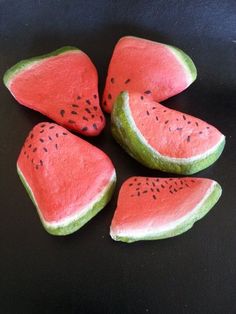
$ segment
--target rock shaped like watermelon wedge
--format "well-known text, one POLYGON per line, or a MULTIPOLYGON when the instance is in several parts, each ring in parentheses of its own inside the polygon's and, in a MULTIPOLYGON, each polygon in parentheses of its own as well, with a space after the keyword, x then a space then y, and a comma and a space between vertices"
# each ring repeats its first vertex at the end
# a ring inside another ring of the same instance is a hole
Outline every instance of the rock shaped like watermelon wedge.
POLYGON ((98 78, 96 69, 88 56, 80 50, 74 47, 64 47, 49 54, 21 61, 8 70, 4 76, 4 83, 18 102, 25 106, 40 112, 68 129, 75 131, 88 136, 94 136, 99 134, 105 125, 105 119, 99 104, 98 87, 98 78))
POLYGON ((87 142, 72 134, 62 127, 52 123, 40 123, 34 127, 25 141, 17 162, 17 171, 29 195, 36 207, 43 225, 48 232, 55 235, 64 235, 69 234, 79 229, 100 211, 109 201, 113 192, 116 180, 116 175, 114 167, 108 156, 99 149, 87 142))
POLYGON ((193 174, 211 165, 218 159, 222 152, 225 144, 225 137, 216 128, 201 120, 192 116, 170 109, 158 103, 141 94, 124 92, 119 95, 114 105, 111 117, 112 121, 112 133, 117 142, 134 158, 141 163, 149 168, 158 169, 166 172, 182 174, 193 174))
POLYGON ((177 94, 184 90, 196 79, 197 73, 194 63, 188 55, 181 50, 175 47, 152 41, 135 37, 127 36, 120 39, 116 45, 109 66, 103 98, 103 106, 104 110, 110 113, 114 102, 116 98, 122 91, 126 90, 132 92, 144 93, 149 98, 159 102, 177 94))
POLYGON ((222 192, 220 185, 216 182, 212 180, 203 178, 192 178, 188 177, 182 178, 168 178, 132 177, 123 183, 119 193, 117 207, 111 224, 110 233, 111 237, 116 241, 131 242, 142 240, 151 240, 169 238, 183 233, 191 228, 195 222, 205 216, 216 203, 220 197, 222 192))

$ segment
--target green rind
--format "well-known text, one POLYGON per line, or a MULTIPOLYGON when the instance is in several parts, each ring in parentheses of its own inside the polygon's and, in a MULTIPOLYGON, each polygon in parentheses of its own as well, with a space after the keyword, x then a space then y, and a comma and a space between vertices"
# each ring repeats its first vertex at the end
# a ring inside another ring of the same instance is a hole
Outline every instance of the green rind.
POLYGON ((62 54, 66 52, 75 50, 79 50, 78 48, 71 46, 65 46, 63 47, 58 49, 52 52, 42 55, 27 59, 20 61, 6 71, 3 77, 3 81, 6 87, 8 87, 8 84, 11 79, 25 69, 33 64, 38 62, 44 59, 62 54))
POLYGON ((193 61, 190 57, 190 56, 185 53, 185 52, 178 48, 174 46, 168 45, 167 45, 177 57, 178 58, 183 62, 186 68, 190 74, 192 78, 192 79, 191 83, 196 80, 197 76, 197 70, 195 65, 193 61))
POLYGON ((180 158, 180 162, 167 160, 164 156, 160 156, 154 153, 141 141, 136 132, 132 128, 129 123, 129 119, 124 108, 126 104, 126 100, 128 96, 128 92, 122 92, 118 97, 114 104, 113 109, 111 115, 111 130, 112 134, 115 139, 124 149, 127 153, 143 165, 152 169, 158 169, 162 171, 167 172, 179 174, 183 174, 187 175, 195 173, 206 168, 212 164, 218 159, 222 152, 224 148, 225 144, 225 138, 222 142, 217 148, 217 149, 207 156, 200 159, 189 162, 183 163, 180 158))
POLYGON ((191 216, 185 221, 183 223, 177 224, 175 228, 168 230, 167 230, 162 233, 155 234, 149 235, 142 237, 125 237, 113 235, 112 238, 116 241, 120 241, 128 243, 131 243, 136 241, 145 240, 157 240, 164 239, 172 237, 177 236, 187 231, 193 227, 194 223, 204 217, 218 201, 222 193, 222 189, 220 185, 216 183, 211 193, 199 209, 191 216))
POLYGON ((70 222, 70 223, 65 226, 64 225, 60 227, 50 227, 48 222, 47 225, 42 218, 40 214, 40 210, 37 206, 31 191, 28 187, 28 183, 25 180, 21 173, 20 168, 19 170, 17 166, 17 171, 20 178, 30 198, 36 207, 37 210, 39 214, 40 219, 44 227, 47 232, 53 235, 61 236, 70 234, 78 230, 83 226, 105 207, 110 200, 113 194, 116 184, 116 179, 110 182, 103 194, 101 198, 89 209, 88 209, 86 213, 78 219, 70 222))

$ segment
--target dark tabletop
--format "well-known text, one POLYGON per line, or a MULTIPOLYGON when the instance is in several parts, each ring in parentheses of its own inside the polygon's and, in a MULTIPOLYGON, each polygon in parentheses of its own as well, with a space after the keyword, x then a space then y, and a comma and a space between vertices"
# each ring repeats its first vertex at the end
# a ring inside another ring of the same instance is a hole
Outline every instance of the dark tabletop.
POLYGON ((162 172, 148 170, 129 157, 111 138, 108 121, 106 129, 99 137, 88 140, 102 149, 112 158, 118 173, 118 182, 116 192, 110 204, 81 230, 68 237, 53 237, 46 233, 42 227, 35 209, 19 180, 16 171, 16 160, 27 133, 38 122, 48 120, 40 114, 18 105, 5 87, 0 84, 0 208, 1 212, 0 227, 0 313, 107 313, 111 314, 168 313, 236 313, 236 163, 236 91, 236 1, 166 1, 131 0, 121 1, 95 1, 0 0, 0 77, 5 70, 21 59, 49 52, 65 45, 73 45, 82 49, 92 58, 99 72, 101 96, 109 60, 115 43, 122 35, 134 35, 174 45, 183 49, 192 57, 198 70, 198 79, 187 91, 165 102, 169 106, 201 118, 216 126, 226 135, 227 145, 220 159, 212 166, 196 175, 217 180, 223 186, 223 195, 219 202, 209 214, 188 232, 175 238, 159 241, 139 242, 129 245, 112 241, 109 235, 109 227, 116 204, 119 187, 126 178, 133 175, 165 176, 162 172))

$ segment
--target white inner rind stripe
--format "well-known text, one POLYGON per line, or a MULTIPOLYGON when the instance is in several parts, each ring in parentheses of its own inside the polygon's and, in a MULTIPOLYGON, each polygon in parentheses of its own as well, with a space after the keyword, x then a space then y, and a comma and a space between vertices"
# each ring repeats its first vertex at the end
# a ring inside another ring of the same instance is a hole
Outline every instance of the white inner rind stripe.
POLYGON ((164 233, 173 230, 179 226, 190 220, 197 215, 197 213, 211 194, 217 184, 214 180, 211 185, 208 189, 202 200, 187 214, 182 217, 181 218, 174 221, 163 226, 157 227, 148 226, 142 229, 129 229, 116 231, 111 229, 110 234, 112 238, 116 239, 116 237, 124 237, 136 239, 141 238, 146 238, 154 236, 156 237, 160 236, 164 233))
POLYGON ((76 213, 72 215, 60 220, 56 222, 47 222, 42 215, 40 208, 37 202, 33 192, 29 185, 20 168, 17 163, 17 169, 19 173, 22 177, 33 198, 34 201, 39 215, 45 226, 51 228, 65 227, 70 224, 70 223, 79 219, 87 213, 103 196, 112 183, 115 182, 116 178, 116 174, 115 170, 114 170, 108 183, 100 193, 96 195, 96 197, 86 206, 85 206, 76 213))
POLYGON ((125 104, 124 108, 125 114, 127 118, 129 121, 131 127, 137 135, 139 139, 142 143, 144 145, 152 152, 150 153, 157 155, 157 156, 162 158, 173 163, 184 164, 192 163, 194 161, 203 159, 212 154, 221 144, 224 140, 226 136, 222 135, 218 143, 214 146, 202 154, 197 155, 192 157, 179 158, 171 157, 164 155, 160 153, 149 144, 136 125, 131 112, 129 105, 129 98, 128 93, 125 93, 124 98, 125 96, 125 104))
POLYGON ((172 46, 167 45, 166 48, 169 49, 172 54, 174 54, 175 57, 184 69, 187 77, 187 85, 189 86, 193 81, 193 76, 190 70, 190 69, 186 63, 181 56, 180 52, 176 51, 175 48, 170 47, 172 46))

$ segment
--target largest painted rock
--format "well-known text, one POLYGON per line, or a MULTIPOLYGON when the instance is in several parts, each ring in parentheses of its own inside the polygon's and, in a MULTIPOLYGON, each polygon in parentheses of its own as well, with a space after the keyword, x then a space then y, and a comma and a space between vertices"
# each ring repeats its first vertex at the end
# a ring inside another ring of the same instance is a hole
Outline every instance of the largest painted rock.
POLYGON ((181 50, 175 47, 152 41, 135 37, 128 36, 120 39, 116 45, 109 66, 106 82, 103 98, 103 109, 110 113, 114 102, 119 93, 125 90, 132 92, 139 92, 154 100, 159 102, 177 94, 184 90, 196 79, 197 73, 194 63, 188 55, 181 50))
POLYGON ((89 57, 82 51, 74 47, 64 47, 48 54, 21 61, 8 70, 4 76, 4 83, 18 102, 25 106, 40 112, 68 129, 75 131, 88 136, 94 136, 99 134, 104 127, 105 123, 105 119, 99 104, 98 87, 98 78, 96 69, 89 57))
POLYGON ((26 140, 23 146, 17 162, 17 169, 20 177, 32 200, 36 207, 41 220, 46 230, 50 233, 56 235, 64 235, 69 234, 79 229, 100 211, 109 201, 113 192, 116 180, 116 175, 114 167, 108 156, 98 148, 72 134, 62 127, 52 123, 40 123, 33 128, 26 140))

